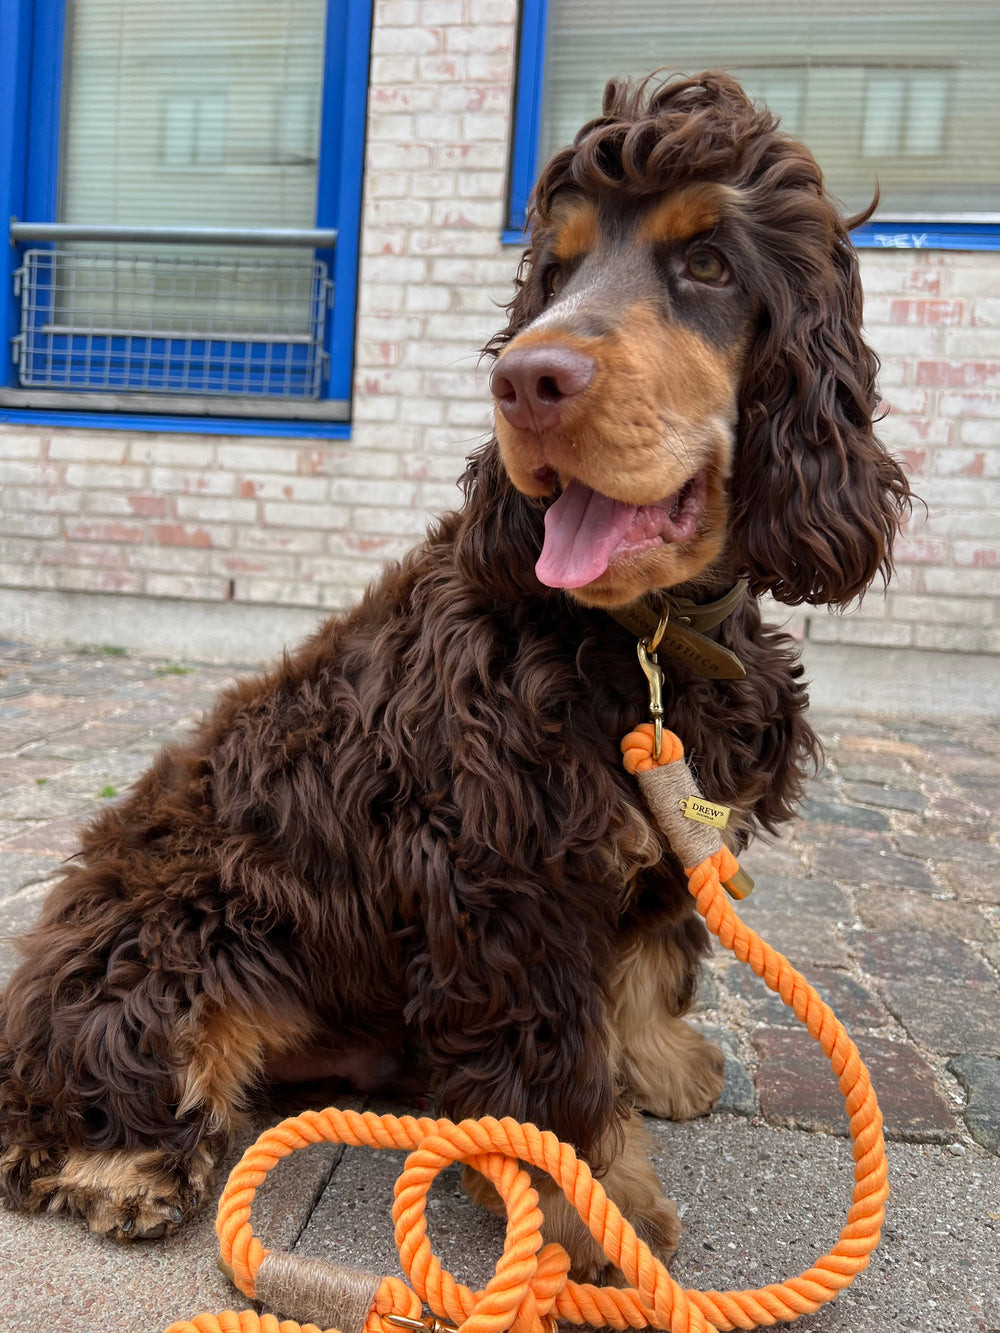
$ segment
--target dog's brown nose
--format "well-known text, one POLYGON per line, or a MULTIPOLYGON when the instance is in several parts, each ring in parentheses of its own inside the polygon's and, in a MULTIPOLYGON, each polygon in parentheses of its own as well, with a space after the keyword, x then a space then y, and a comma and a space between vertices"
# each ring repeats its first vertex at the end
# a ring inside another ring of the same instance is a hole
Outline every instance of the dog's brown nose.
POLYGON ((595 363, 590 357, 567 346, 556 344, 546 344, 513 349, 504 355, 493 370, 490 382, 492 392, 503 415, 514 427, 539 433, 558 424, 564 406, 580 395, 588 386, 595 372, 595 363))

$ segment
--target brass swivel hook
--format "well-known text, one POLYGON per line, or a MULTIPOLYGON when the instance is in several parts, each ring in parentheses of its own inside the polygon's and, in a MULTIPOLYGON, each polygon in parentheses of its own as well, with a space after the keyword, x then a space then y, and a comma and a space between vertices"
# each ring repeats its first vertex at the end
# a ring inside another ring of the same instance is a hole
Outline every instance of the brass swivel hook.
POLYGON ((654 726, 654 759, 659 760, 662 748, 663 717, 664 713, 662 695, 664 675, 659 663, 656 650, 666 629, 669 617, 669 607, 662 616, 655 632, 647 638, 638 641, 637 652, 640 665, 647 679, 649 690, 649 706, 650 716, 654 726))

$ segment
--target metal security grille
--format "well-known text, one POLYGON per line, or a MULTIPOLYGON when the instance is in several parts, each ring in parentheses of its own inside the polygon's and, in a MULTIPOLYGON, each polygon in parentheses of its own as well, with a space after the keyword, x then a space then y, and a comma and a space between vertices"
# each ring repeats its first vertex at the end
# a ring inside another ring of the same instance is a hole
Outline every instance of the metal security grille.
POLYGON ((21 303, 21 332, 14 345, 20 385, 32 388, 311 400, 320 397, 326 359, 323 342, 332 284, 325 264, 312 258, 167 253, 109 247, 63 247, 59 249, 28 249, 15 280, 21 303))

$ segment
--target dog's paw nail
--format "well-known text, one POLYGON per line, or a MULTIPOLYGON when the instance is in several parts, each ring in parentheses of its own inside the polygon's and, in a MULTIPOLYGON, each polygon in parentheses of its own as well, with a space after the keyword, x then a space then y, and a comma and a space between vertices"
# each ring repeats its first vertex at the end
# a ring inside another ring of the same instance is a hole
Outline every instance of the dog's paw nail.
POLYGON ((133 1218, 126 1218, 121 1225, 121 1231, 123 1235, 130 1235, 134 1229, 135 1223, 133 1218))
POLYGON ((183 1216, 180 1208, 174 1208, 171 1214, 171 1222, 176 1225, 180 1224, 183 1216))

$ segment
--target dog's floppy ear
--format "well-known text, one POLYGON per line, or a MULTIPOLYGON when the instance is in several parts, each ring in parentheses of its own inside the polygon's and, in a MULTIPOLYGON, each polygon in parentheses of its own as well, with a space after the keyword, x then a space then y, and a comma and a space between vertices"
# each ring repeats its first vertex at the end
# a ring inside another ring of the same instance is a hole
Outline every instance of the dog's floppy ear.
POLYGON ((485 589, 498 601, 517 601, 527 592, 537 593, 544 591, 533 571, 542 546, 544 517, 541 504, 522 495, 511 482, 501 461, 495 437, 469 456, 462 483, 467 498, 460 515, 461 523, 455 538, 455 558, 459 567, 474 584, 485 589))
MULTIPOLYGON (((856 256, 845 225, 820 189, 803 190, 801 175, 796 189, 784 191, 784 209, 765 219, 758 213, 755 230, 772 258, 760 287, 762 304, 756 333, 751 341, 742 391, 739 436, 732 486, 734 554, 755 595, 767 591, 780 602, 844 605, 862 593, 880 570, 888 581, 894 536, 909 507, 910 490, 903 472, 875 437, 873 415, 879 403, 875 383, 879 362, 861 335, 862 295, 856 256)), ((774 209, 782 192, 778 189, 760 209, 774 209)), ((767 200, 767 191, 758 190, 757 201, 767 200)))

